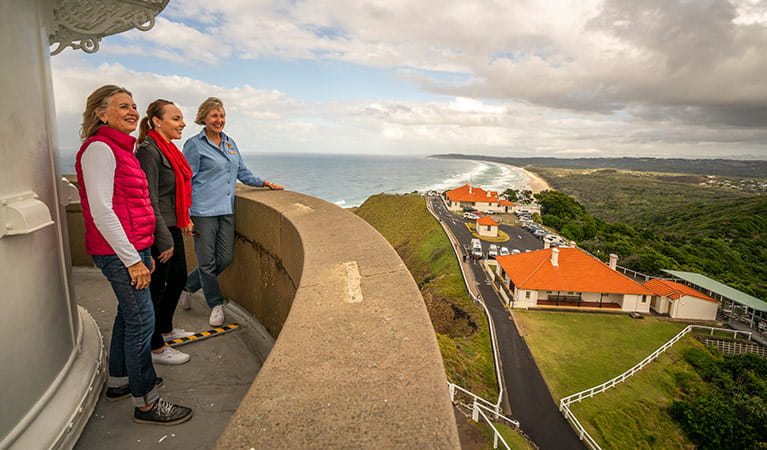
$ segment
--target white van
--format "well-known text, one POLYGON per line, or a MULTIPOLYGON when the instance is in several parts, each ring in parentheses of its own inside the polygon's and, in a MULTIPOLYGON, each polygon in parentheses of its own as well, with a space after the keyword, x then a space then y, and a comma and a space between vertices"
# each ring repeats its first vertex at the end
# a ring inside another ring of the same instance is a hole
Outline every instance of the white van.
POLYGON ((495 244, 491 244, 489 247, 488 254, 488 258, 495 259, 496 256, 498 256, 498 248, 495 244))

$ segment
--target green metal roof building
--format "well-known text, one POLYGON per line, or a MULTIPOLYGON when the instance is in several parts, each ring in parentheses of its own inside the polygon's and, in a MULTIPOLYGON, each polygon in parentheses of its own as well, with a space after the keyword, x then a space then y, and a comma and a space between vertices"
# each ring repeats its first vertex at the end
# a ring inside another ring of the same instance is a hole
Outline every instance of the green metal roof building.
POLYGON ((692 272, 677 271, 664 269, 663 272, 667 273, 673 277, 683 281, 688 285, 716 299, 722 301, 722 308, 726 309, 725 301, 729 301, 730 305, 730 310, 733 311, 739 306, 744 310, 744 316, 748 317, 749 326, 753 327, 757 321, 767 316, 767 302, 752 296, 700 274, 692 272))

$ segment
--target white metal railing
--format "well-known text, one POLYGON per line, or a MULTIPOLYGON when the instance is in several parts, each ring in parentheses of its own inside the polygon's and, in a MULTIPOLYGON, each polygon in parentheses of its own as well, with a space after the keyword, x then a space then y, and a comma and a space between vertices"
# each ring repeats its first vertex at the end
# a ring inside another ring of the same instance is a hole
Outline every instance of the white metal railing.
POLYGON ((459 393, 469 397, 471 400, 471 405, 463 404, 461 405, 471 408, 471 420, 479 423, 481 419, 488 424, 492 429, 494 433, 493 448, 498 448, 499 440, 507 450, 511 449, 495 426, 496 422, 504 422, 516 429, 519 429, 519 422, 501 414, 499 406, 488 401, 455 384, 448 382, 449 391, 452 403, 460 403, 457 399, 456 398, 459 393), (488 415, 492 416, 492 420, 489 416, 488 415))
MULTIPOLYGON (((499 391, 497 402, 493 407, 499 410, 504 394, 504 384, 502 376, 502 368, 497 346, 497 338, 493 320, 487 307, 482 299, 474 295, 468 281, 467 275, 461 262, 461 257, 455 245, 451 245, 457 258, 459 268, 461 272, 467 291, 474 302, 481 305, 486 316, 491 336, 491 343, 494 360, 495 369, 499 391)), ((435 218, 448 236, 449 240, 458 243, 458 240, 453 235, 452 230, 440 220, 439 216, 431 209, 431 204, 429 198, 425 198, 425 202, 427 207, 427 211, 435 218), (449 239, 451 235, 454 239, 449 239)))
POLYGON ((582 440, 593 449, 601 449, 598 445, 581 424, 569 408, 570 404, 579 402, 583 400, 594 396, 609 389, 626 380, 638 372, 653 361, 664 352, 683 337, 694 329, 708 330, 712 336, 716 332, 722 332, 728 334, 732 334, 735 339, 740 334, 745 335, 750 341, 752 333, 735 330, 708 327, 696 325, 689 325, 670 340, 647 357, 630 369, 608 381, 599 385, 571 395, 560 400, 560 411, 571 424, 582 440))

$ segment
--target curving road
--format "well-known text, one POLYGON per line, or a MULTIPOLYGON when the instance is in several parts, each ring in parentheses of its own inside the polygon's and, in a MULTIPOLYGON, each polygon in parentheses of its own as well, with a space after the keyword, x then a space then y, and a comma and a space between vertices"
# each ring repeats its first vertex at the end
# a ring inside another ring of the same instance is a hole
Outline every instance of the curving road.
MULTIPOLYGON (((499 296, 482 270, 479 264, 468 262, 463 266, 470 269, 478 291, 490 312, 496 331, 506 393, 513 417, 518 420, 523 431, 543 450, 581 449, 586 448, 564 417, 559 411, 527 346, 510 315, 506 310, 499 296)), ((431 209, 438 219, 448 226, 465 250, 473 237, 465 225, 465 221, 448 211, 440 198, 436 196, 429 196, 426 201, 431 203, 431 209)), ((522 251, 542 249, 542 242, 523 228, 506 225, 501 225, 501 229, 510 236, 510 240, 500 245, 522 251)), ((486 253, 489 244, 483 242, 483 249, 486 253)))

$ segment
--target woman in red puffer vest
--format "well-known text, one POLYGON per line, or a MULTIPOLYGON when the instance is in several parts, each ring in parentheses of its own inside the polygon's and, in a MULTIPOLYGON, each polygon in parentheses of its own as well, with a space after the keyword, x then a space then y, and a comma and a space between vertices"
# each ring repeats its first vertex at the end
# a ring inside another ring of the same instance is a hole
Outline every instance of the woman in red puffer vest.
POLYGON ((156 376, 150 354, 150 341, 154 328, 154 313, 149 288, 153 266, 150 249, 154 240, 155 218, 148 194, 146 177, 133 153, 136 140, 130 136, 138 124, 138 113, 130 91, 108 84, 96 90, 88 97, 81 130, 84 142, 76 156, 76 169, 85 225, 86 250, 109 281, 117 298, 118 304, 109 351, 109 377, 105 395, 108 400, 132 397, 134 405, 134 421, 140 423, 178 424, 190 419, 193 410, 169 402, 160 398, 156 387, 163 381, 156 376))

